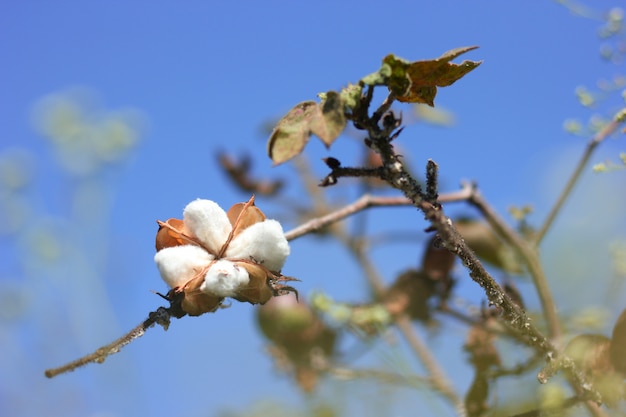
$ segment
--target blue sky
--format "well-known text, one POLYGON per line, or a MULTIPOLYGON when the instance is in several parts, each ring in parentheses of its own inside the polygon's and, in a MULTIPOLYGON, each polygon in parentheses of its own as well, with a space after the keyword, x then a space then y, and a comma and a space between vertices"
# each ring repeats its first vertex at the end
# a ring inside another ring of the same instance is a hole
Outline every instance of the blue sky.
MULTIPOLYGON (((416 123, 408 126, 398 141, 414 172, 421 173, 427 158, 439 162, 444 190, 454 190, 462 179, 476 180, 484 194, 502 214, 511 205, 533 204, 535 213, 530 220, 540 222, 588 139, 565 134, 562 121, 574 117, 586 122, 594 112, 579 105, 574 92, 579 84, 593 88, 598 79, 610 79, 624 70, 599 59, 598 21, 579 17, 552 1, 458 2, 308 2, 153 2, 4 1, 0 18, 0 154, 26 150, 33 180, 22 196, 27 206, 24 228, 1 237, 0 283, 8 294, 18 294, 17 312, 2 318, 0 337, 8 348, 0 361, 0 415, 118 416, 155 415, 207 416, 224 409, 241 410, 253 402, 281 395, 288 404, 300 404, 301 398, 291 382, 276 375, 254 327, 252 306, 237 304, 215 315, 174 321, 168 333, 156 328, 102 365, 89 367, 50 381, 42 377, 42 370, 95 349, 140 322, 162 303, 150 290, 165 291, 152 260, 155 220, 179 216, 187 202, 199 197, 213 199, 225 207, 249 197, 234 189, 215 164, 215 150, 252 154, 259 177, 290 178, 289 194, 302 197, 290 163, 273 169, 266 155, 264 124, 277 119, 297 103, 329 89, 338 89, 378 69, 382 58, 390 52, 411 60, 434 58, 454 47, 480 45, 463 58, 485 62, 455 85, 440 90, 435 105, 455 114, 455 125, 445 128, 416 123), (131 119, 141 132, 138 144, 122 162, 104 170, 100 177, 80 180, 60 169, 52 146, 36 128, 37 106, 45 96, 92 90, 96 107, 131 119), (40 228, 52 230, 68 242, 54 266, 48 268, 26 258, 28 238, 40 228), (81 204, 100 202, 90 210, 81 210, 81 204)), ((623 215, 623 172, 599 178, 588 173, 556 227, 569 242, 559 246, 550 234, 546 250, 576 264, 568 250, 580 250, 576 243, 597 247, 584 236, 618 238, 626 233, 623 215), (591 216, 599 201, 608 202, 605 217, 591 216)), ((335 245, 307 237, 295 242, 284 273, 302 278, 303 295, 319 288, 341 299, 358 301, 366 292, 353 261, 335 245)), ((419 240, 395 243, 372 254, 386 278, 415 264, 420 252, 419 240)), ((326 172, 319 158, 332 154, 347 165, 357 163, 361 142, 342 137, 328 152, 313 138, 306 150, 313 170, 321 178, 326 172)), ((418 237, 426 224, 409 209, 394 209, 372 219, 373 231, 412 231, 418 237)), ((604 143, 593 162, 616 157, 624 149, 623 140, 604 143)), ((355 187, 328 192, 335 201, 350 201, 359 195, 355 187)), ((607 115, 620 104, 611 98, 596 110, 607 115)), ((283 216, 289 211, 268 202, 268 215, 283 216)), ((442 352, 458 352, 435 338, 434 346, 442 352)), ((562 298, 586 303, 579 290, 562 298)), ((398 398, 398 404, 414 404, 406 393, 398 398)), ((468 299, 481 294, 468 282, 468 299)), ((616 2, 593 1, 603 11, 616 2)), ((460 377, 458 390, 466 390, 468 378, 460 377)), ((546 267, 557 275, 564 265, 546 267)), ((412 108, 396 106, 408 115, 412 108)), ((464 212, 455 205, 450 212, 464 212)))

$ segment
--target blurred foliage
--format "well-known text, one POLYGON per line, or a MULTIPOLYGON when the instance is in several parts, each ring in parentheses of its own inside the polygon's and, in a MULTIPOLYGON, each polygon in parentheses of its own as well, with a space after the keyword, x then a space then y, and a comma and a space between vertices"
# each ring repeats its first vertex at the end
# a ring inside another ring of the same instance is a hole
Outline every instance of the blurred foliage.
MULTIPOLYGON (((112 177, 104 174, 119 169, 139 143, 141 119, 139 112, 129 109, 110 111, 102 109, 93 93, 85 89, 72 89, 48 95, 35 104, 33 124, 49 145, 48 149, 53 158, 26 147, 0 148, 0 246, 4 251, 0 268, 0 333, 4 349, 0 372, 5 375, 21 375, 35 368, 37 373, 47 365, 57 361, 59 351, 72 352, 78 346, 90 345, 95 333, 112 333, 117 324, 104 285, 104 275, 111 228, 109 221, 112 177), (18 322, 30 333, 15 331, 13 339, 5 337, 18 322)), ((87 388, 78 388, 71 383, 36 391, 41 401, 32 402, 32 381, 17 378, 9 386, 2 384, 3 399, 10 398, 24 414, 45 415, 50 411, 41 408, 59 399, 59 390, 87 393, 87 388)), ((129 378, 115 383, 122 389, 134 379, 129 378)))
MULTIPOLYGON (((49 95, 36 105, 34 123, 56 157, 59 172, 75 180, 65 196, 78 211, 55 215, 39 204, 41 175, 36 171, 37 159, 29 149, 6 149, 0 155, 0 214, 7 220, 0 225, 0 236, 16 244, 22 276, 0 281, 1 324, 33 313, 26 307, 33 301, 27 287, 42 277, 52 289, 68 298, 67 315, 85 316, 72 327, 76 337, 113 322, 105 292, 97 291, 103 279, 98 269, 86 264, 106 241, 90 247, 72 239, 91 221, 106 226, 107 190, 92 179, 101 177, 109 168, 121 165, 140 143, 141 114, 131 109, 108 111, 100 108, 93 94, 84 89, 49 95), (66 275, 68 270, 85 281, 85 286, 77 285, 66 275)), ((512 350, 502 349, 497 339, 506 332, 485 306, 476 307, 482 300, 464 300, 464 294, 451 294, 458 273, 450 259, 441 259, 430 241, 420 264, 412 264, 391 283, 384 298, 361 304, 338 302, 321 292, 311 298, 312 311, 303 303, 286 314, 270 304, 259 312, 259 326, 270 342, 282 350, 281 355, 293 365, 311 367, 317 372, 337 365, 349 355, 341 355, 335 343, 338 333, 351 335, 350 342, 370 348, 373 334, 388 338, 385 329, 392 320, 392 314, 407 314, 418 322, 428 323, 434 314, 445 311, 469 325, 455 335, 465 339, 466 364, 475 370, 475 379, 462 386, 473 416, 484 415, 491 404, 491 415, 508 415, 534 407, 552 409, 563 404, 569 392, 564 383, 550 384, 534 392, 523 392, 517 374, 505 372, 512 367, 507 354, 525 352, 511 341, 512 350), (331 319, 336 327, 328 327, 318 312, 331 319), (267 317, 279 323, 279 329, 267 325, 267 317), (457 306, 467 307, 468 315, 451 309, 457 306), (414 294, 408 301, 396 295, 414 294), (507 390, 507 379, 513 380, 513 388, 507 390)), ((586 135, 598 131, 607 121, 617 97, 623 97, 626 78, 622 73, 609 81, 601 80, 592 88, 581 86, 574 91, 580 104, 596 112, 587 122, 568 120, 563 125, 571 134, 586 135)), ((459 229, 472 248, 503 277, 521 273, 521 267, 508 246, 483 222, 461 220, 459 229)), ((583 16, 602 19, 600 55, 612 64, 620 64, 625 56, 623 11, 618 7, 600 15, 570 1, 561 0, 571 11, 583 16)), ((292 406, 278 400, 255 403, 241 410, 218 413, 220 417, 259 416, 333 417, 342 414, 341 405, 312 401, 304 408, 292 406)), ((236 186, 270 196, 278 195, 282 190, 282 181, 257 182, 249 174, 250 162, 223 158, 221 164, 236 186)), ((601 329, 606 323, 606 310, 599 308, 583 308, 567 319, 570 333, 601 329)), ((420 104, 415 107, 416 117, 439 125, 449 125, 454 119, 447 113, 420 104)), ((626 274, 624 242, 613 244, 612 263, 620 286, 626 274)), ((389 349, 405 375, 415 371, 403 352, 395 351, 393 340, 380 349, 389 349)), ((621 163, 606 162, 593 168, 598 171, 609 171, 626 164, 626 157, 620 153, 621 163)), ((385 402, 385 386, 378 388, 381 398, 372 395, 359 398, 365 404, 385 402)), ((417 94, 421 101, 431 104, 438 82, 433 82, 424 96, 417 94)), ((531 209, 525 207, 511 210, 516 220, 523 222, 531 209)), ((24 365, 29 346, 20 346, 24 352, 20 357, 10 358, 16 368, 24 365)), ((45 327, 56 328, 58 323, 32 323, 40 334, 47 334, 45 327)), ((299 131, 301 146, 308 140, 312 128, 307 125, 299 131)), ((312 392, 317 384, 317 373, 314 384, 299 382, 304 391, 312 392)), ((314 103, 315 119, 323 118, 323 106, 314 103)), ((26 387, 17 386, 24 391, 21 401, 30 401, 26 387)), ((357 104, 343 96, 342 103, 353 107, 357 104)), ((336 132, 330 132, 326 142, 332 142, 336 132)), ((441 354, 449 354, 449 346, 442 346, 441 354)), ((431 398, 434 391, 420 387, 431 398)), ((411 388, 410 377, 401 381, 411 388)), ((336 124, 343 129, 344 119, 336 124)), ((339 391, 326 396, 339 396, 339 391)))
MULTIPOLYGON (((580 104, 592 111, 587 122, 576 119, 568 119, 563 122, 563 129, 570 134, 587 137, 599 132, 611 119, 618 109, 623 108, 626 101, 626 75, 622 68, 626 55, 626 25, 624 19, 624 7, 615 7, 603 12, 596 10, 592 2, 585 4, 578 1, 564 0, 555 0, 577 15, 602 22, 597 32, 600 40, 599 56, 608 63, 613 65, 617 72, 610 79, 602 78, 598 79, 594 88, 583 85, 576 87, 575 96, 580 104)), ((593 167, 593 171, 597 173, 623 169, 625 164, 625 152, 620 152, 619 157, 619 162, 607 161, 596 163, 593 167)))
POLYGON ((52 94, 40 100, 34 112, 34 121, 38 130, 51 144, 61 166, 66 172, 76 175, 84 175, 97 174, 100 169, 124 160, 139 141, 139 130, 141 123, 140 113, 130 109, 107 111, 99 109, 93 93, 84 89, 75 89, 59 94, 52 94))

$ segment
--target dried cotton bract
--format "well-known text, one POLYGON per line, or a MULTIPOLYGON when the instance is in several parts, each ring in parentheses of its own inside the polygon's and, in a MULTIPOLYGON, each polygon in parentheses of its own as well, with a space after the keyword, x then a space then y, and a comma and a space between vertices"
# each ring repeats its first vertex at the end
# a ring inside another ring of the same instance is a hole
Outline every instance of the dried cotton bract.
POLYGON ((183 213, 183 220, 170 219, 165 222, 160 221, 156 239, 156 250, 155 261, 163 279, 171 288, 168 297, 173 303, 179 303, 183 313, 195 316, 215 311, 227 297, 254 304, 267 302, 272 296, 296 291, 292 287, 279 283, 295 279, 282 276, 280 271, 289 253, 289 247, 281 226, 277 221, 268 219, 254 204, 254 196, 248 202, 235 204, 226 213, 214 201, 199 199, 188 204, 183 213))

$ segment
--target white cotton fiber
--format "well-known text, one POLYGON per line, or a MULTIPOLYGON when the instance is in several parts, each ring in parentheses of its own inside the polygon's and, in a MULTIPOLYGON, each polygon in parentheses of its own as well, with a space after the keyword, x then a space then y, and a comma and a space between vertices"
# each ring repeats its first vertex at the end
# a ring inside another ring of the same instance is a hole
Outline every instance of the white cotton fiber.
POLYGON ((197 199, 187 205, 184 211, 184 222, 188 229, 204 244, 213 252, 217 254, 223 244, 227 239, 232 228, 226 213, 214 201, 202 199, 197 199))
POLYGON ((166 248, 158 251, 154 258, 163 280, 172 288, 185 284, 197 274, 213 260, 213 256, 200 247, 192 245, 185 245, 166 248))
POLYGON ((206 293, 223 297, 230 297, 235 296, 240 288, 246 286, 249 282, 249 275, 245 268, 227 260, 222 259, 215 262, 211 266, 205 277, 204 283, 200 286, 200 290, 206 293))
POLYGON ((273 271, 280 271, 290 251, 288 243, 284 236, 282 226, 275 220, 265 220, 265 221, 257 223, 247 228, 232 240, 225 254, 228 259, 241 259, 252 260, 273 271))

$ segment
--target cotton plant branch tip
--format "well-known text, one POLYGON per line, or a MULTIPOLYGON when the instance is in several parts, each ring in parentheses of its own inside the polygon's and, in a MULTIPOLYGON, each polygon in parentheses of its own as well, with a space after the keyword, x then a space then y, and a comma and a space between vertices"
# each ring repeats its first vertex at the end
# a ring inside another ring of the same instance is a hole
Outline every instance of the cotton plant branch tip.
POLYGON ((136 339, 144 335, 146 330, 156 324, 162 326, 166 331, 170 323, 170 313, 168 308, 161 307, 156 311, 150 313, 147 319, 129 332, 111 343, 101 347, 92 353, 70 362, 60 367, 47 369, 44 373, 47 378, 52 378, 61 374, 73 371, 90 363, 103 363, 107 357, 119 352, 122 348, 136 339))
POLYGON ((426 200, 433 204, 437 204, 438 196, 438 165, 434 161, 429 159, 427 163, 426 172, 426 200))

